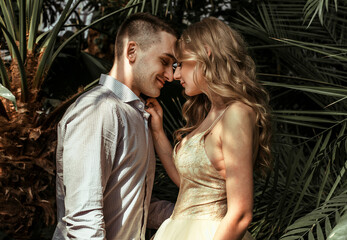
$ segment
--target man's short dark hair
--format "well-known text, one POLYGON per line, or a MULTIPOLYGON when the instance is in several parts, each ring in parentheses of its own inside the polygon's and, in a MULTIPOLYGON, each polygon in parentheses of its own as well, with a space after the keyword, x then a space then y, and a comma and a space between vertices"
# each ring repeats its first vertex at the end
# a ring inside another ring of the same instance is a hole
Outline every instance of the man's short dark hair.
POLYGON ((163 31, 173 35, 173 36, 177 37, 176 32, 166 23, 162 20, 158 18, 147 13, 135 13, 127 18, 121 25, 118 30, 116 38, 115 47, 115 55, 118 60, 122 56, 124 45, 123 41, 126 36, 130 40, 135 41, 139 45, 142 50, 146 50, 154 44, 160 42, 159 33, 163 31))

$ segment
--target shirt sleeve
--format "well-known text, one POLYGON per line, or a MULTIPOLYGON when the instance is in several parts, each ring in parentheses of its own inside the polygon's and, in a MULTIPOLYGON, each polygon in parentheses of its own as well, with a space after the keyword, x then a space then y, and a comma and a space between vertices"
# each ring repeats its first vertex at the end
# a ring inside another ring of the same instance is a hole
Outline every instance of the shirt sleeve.
POLYGON ((109 176, 111 172, 116 152, 118 128, 118 120, 115 110, 105 103, 96 103, 79 110, 71 113, 69 118, 66 122, 63 144, 63 177, 65 194, 65 215, 62 220, 66 222, 67 236, 71 239, 106 239, 105 224, 103 214, 103 195, 107 182, 109 176))
POLYGON ((171 216, 174 208, 175 204, 169 201, 164 200, 160 200, 156 198, 152 197, 151 200, 149 208, 149 213, 147 223, 147 228, 154 229, 158 229, 163 222, 171 216))

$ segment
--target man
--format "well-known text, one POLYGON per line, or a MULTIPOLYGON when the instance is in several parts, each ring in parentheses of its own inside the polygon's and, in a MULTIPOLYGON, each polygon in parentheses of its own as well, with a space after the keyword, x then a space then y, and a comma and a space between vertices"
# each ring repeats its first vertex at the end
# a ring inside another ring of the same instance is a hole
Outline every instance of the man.
POLYGON ((173 80, 172 64, 174 60, 173 53, 173 46, 176 40, 175 32, 166 24, 157 18, 148 14, 141 13, 130 16, 119 28, 116 39, 115 61, 109 75, 101 75, 100 85, 79 97, 68 109, 58 126, 57 167, 57 194, 58 224, 53 239, 98 239, 119 240, 144 239, 149 206, 153 184, 155 163, 154 151, 148 123, 149 114, 145 110, 145 104, 140 98, 141 93, 151 97, 158 97, 165 82, 173 80))

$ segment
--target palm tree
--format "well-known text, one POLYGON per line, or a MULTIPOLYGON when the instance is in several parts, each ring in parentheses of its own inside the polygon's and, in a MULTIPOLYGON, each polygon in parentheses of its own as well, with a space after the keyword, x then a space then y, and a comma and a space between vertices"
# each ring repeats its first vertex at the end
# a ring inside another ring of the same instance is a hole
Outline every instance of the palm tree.
MULTIPOLYGON (((83 89, 70 99, 62 103, 51 112, 46 112, 41 93, 48 73, 61 51, 78 36, 91 27, 113 16, 125 17, 132 12, 143 11, 148 2, 137 0, 119 1, 120 6, 109 13, 100 17, 87 26, 79 25, 79 29, 70 37, 59 43, 59 33, 67 24, 72 15, 78 14, 75 10, 83 0, 54 1, 48 0, 5 0, 0 2, 0 28, 6 43, 2 43, 1 50, 7 48, 10 54, 10 60, 0 59, 0 126, 0 187, 0 229, 17 239, 44 238, 42 230, 44 226, 52 227, 55 222, 55 143, 56 139, 55 124, 66 107, 83 89), (51 31, 40 33, 39 28, 41 17, 60 6, 62 11, 51 31)), ((82 52, 91 62, 92 67, 104 72, 106 68, 96 61, 93 57, 82 52)), ((159 1, 151 1, 152 4, 157 5, 159 1)))

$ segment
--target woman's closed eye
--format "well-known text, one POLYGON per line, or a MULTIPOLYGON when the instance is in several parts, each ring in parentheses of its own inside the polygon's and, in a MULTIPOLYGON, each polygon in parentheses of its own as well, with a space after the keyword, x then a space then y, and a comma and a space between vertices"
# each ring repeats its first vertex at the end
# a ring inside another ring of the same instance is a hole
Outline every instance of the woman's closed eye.
POLYGON ((182 62, 176 62, 172 64, 173 69, 174 73, 176 69, 181 67, 182 66, 182 62))

